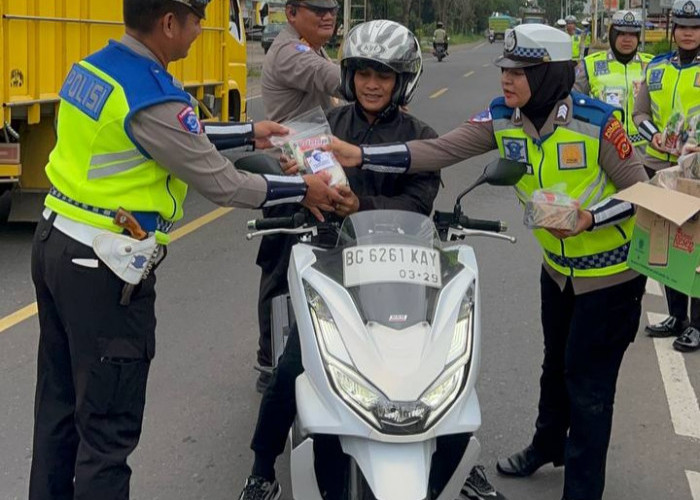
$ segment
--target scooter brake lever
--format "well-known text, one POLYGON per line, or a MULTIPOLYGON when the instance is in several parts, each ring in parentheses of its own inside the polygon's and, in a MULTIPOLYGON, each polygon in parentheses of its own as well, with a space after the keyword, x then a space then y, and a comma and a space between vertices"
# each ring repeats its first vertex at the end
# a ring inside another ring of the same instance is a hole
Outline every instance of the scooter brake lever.
POLYGON ((309 233, 314 236, 318 236, 318 231, 316 226, 304 226, 290 229, 284 228, 262 230, 249 233, 246 234, 246 239, 251 240, 257 237, 261 237, 269 235, 278 234, 300 235, 309 233))
POLYGON ((448 233, 448 241, 451 241, 460 237, 469 236, 480 236, 504 240, 514 244, 517 242, 517 238, 509 235, 487 231, 474 230, 462 228, 461 227, 457 228, 451 227, 448 233))

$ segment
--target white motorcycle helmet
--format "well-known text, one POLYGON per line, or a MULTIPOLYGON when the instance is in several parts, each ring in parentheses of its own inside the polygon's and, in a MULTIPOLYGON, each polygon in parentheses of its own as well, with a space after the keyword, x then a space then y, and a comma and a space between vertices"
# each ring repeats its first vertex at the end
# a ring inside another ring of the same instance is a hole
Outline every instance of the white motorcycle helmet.
POLYGON ((397 74, 397 81, 392 96, 391 105, 402 106, 408 104, 415 93, 423 68, 421 51, 418 41, 411 31, 397 22, 386 20, 375 20, 358 25, 351 30, 343 46, 341 57, 341 93, 346 100, 355 102, 354 73, 358 67, 377 65, 383 69, 387 68, 397 74))

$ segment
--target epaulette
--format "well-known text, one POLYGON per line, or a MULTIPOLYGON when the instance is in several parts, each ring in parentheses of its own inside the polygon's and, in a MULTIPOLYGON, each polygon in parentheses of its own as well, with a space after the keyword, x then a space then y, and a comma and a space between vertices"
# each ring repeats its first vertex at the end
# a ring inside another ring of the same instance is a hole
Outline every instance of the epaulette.
POLYGON ((601 101, 577 92, 572 92, 571 96, 574 106, 573 113, 573 117, 579 120, 597 125, 602 127, 606 124, 612 114, 619 109, 601 101))
POLYGON ((675 52, 667 52, 667 53, 657 55, 657 56, 653 57, 649 63, 649 65, 666 60, 670 60, 675 52))
POLYGON ((493 120, 502 119, 510 119, 514 111, 513 109, 508 107, 505 102, 505 98, 502 96, 496 98, 490 103, 489 107, 491 114, 493 120))

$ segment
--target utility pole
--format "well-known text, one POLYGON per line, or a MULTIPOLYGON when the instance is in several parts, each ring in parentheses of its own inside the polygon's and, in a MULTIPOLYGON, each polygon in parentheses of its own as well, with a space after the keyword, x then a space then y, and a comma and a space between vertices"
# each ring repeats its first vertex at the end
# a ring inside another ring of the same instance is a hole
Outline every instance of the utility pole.
POLYGON ((645 50, 645 38, 647 18, 647 4, 648 0, 642 0, 642 20, 641 43, 641 51, 644 52, 645 50))

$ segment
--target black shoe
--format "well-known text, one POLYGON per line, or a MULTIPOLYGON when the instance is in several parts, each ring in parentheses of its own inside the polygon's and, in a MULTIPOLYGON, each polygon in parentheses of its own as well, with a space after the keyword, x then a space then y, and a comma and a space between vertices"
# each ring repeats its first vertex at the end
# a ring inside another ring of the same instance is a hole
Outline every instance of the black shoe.
POLYGON ((462 495, 471 500, 488 500, 502 498, 502 496, 499 496, 495 489, 489 482, 486 476, 483 466, 479 465, 473 467, 461 490, 462 495))
POLYGON ((693 327, 689 327, 682 332, 682 334, 672 343, 675 350, 682 352, 693 352, 700 349, 700 330, 693 327))
POLYGON ((687 326, 687 320, 682 321, 673 316, 669 316, 664 320, 656 324, 646 326, 645 329, 649 337, 662 338, 679 335, 684 331, 687 326))
POLYGON ((509 476, 524 477, 530 476, 537 470, 545 464, 552 463, 556 467, 563 465, 564 461, 561 457, 554 458, 550 456, 545 456, 536 451, 531 444, 527 448, 507 458, 497 460, 497 469, 499 473, 509 476))
POLYGON ((263 394, 271 381, 272 377, 272 371, 261 370, 256 382, 256 389, 258 393, 263 394))
POLYGON ((239 500, 277 500, 281 495, 281 487, 277 481, 273 481, 271 482, 258 476, 249 476, 246 481, 244 489, 238 499, 239 500))

